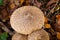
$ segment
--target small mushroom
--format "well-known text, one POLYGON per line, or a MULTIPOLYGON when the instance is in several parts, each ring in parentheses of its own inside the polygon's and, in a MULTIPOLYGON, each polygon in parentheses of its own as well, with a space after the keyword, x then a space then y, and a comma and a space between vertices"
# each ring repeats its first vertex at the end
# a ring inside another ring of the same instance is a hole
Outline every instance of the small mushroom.
POLYGON ((27 36, 26 35, 18 34, 20 33, 16 33, 12 36, 12 40, 27 40, 27 36))
POLYGON ((41 29, 44 24, 44 16, 42 11, 38 8, 34 6, 26 6, 19 8, 15 10, 11 16, 10 21, 12 27, 16 32, 27 35, 28 34, 29 34, 34 31, 40 29, 41 29))
POLYGON ((47 32, 45 30, 41 29, 41 30, 34 31, 34 32, 28 35, 28 40, 49 40, 49 36, 47 32))

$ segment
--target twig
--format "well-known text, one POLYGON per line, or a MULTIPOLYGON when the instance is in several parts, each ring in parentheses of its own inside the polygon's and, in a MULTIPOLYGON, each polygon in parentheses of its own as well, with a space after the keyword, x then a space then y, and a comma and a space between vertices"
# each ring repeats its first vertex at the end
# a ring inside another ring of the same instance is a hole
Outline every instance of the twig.
POLYGON ((1 28, 5 31, 9 33, 11 35, 15 34, 9 30, 1 21, 0 24, 1 25, 0 28, 1 28))
POLYGON ((47 14, 47 18, 51 13, 53 13, 56 6, 58 3, 57 1, 56 4, 54 7, 54 8, 52 8, 48 15, 47 14))

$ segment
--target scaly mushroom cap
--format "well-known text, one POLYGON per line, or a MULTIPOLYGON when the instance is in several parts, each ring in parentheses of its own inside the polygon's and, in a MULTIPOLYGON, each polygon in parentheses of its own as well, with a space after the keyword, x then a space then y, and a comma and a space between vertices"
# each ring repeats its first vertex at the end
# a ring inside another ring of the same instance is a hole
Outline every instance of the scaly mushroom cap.
POLYGON ((28 34, 29 34, 34 31, 40 29, 41 29, 44 24, 44 16, 42 11, 38 8, 34 6, 26 6, 19 8, 14 11, 10 19, 10 22, 12 27, 16 32, 27 35, 28 34))
POLYGON ((27 36, 28 38, 28 36, 17 33, 16 33, 12 36, 12 40, 28 40, 27 36))
POLYGON ((46 31, 42 29, 43 30, 39 30, 35 31, 29 35, 28 36, 28 40, 49 40, 49 36, 47 32, 46 31))

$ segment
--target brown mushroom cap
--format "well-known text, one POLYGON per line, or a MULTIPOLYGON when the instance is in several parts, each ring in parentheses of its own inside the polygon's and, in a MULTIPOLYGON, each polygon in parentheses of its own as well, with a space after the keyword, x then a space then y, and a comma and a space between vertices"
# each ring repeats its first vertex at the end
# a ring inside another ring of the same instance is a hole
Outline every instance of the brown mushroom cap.
POLYGON ((22 34, 17 33, 12 36, 12 40, 28 40, 28 37, 26 35, 22 35, 22 34))
POLYGON ((14 11, 10 19, 10 22, 12 27, 16 32, 27 35, 28 34, 29 34, 34 31, 40 29, 41 29, 44 24, 44 16, 42 11, 38 8, 34 6, 26 6, 19 8, 14 11))
POLYGON ((43 30, 39 30, 35 31, 29 35, 28 36, 28 40, 49 40, 49 36, 47 32, 46 31, 42 29, 43 30))

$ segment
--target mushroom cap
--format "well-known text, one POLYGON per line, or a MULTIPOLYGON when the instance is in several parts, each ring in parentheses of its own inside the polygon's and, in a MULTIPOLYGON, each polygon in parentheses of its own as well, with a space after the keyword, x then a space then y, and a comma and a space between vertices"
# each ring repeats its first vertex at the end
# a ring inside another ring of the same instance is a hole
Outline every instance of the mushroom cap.
POLYGON ((34 31, 34 32, 28 35, 28 40, 49 40, 49 36, 47 32, 45 30, 41 29, 41 30, 34 31))
POLYGON ((12 27, 16 32, 27 35, 28 34, 29 34, 34 31, 40 29, 41 29, 44 24, 44 16, 42 11, 38 8, 34 6, 23 6, 25 7, 21 7, 15 10, 11 16, 10 21, 12 27))
POLYGON ((16 33, 12 36, 12 40, 28 40, 28 36, 17 33, 16 33))

